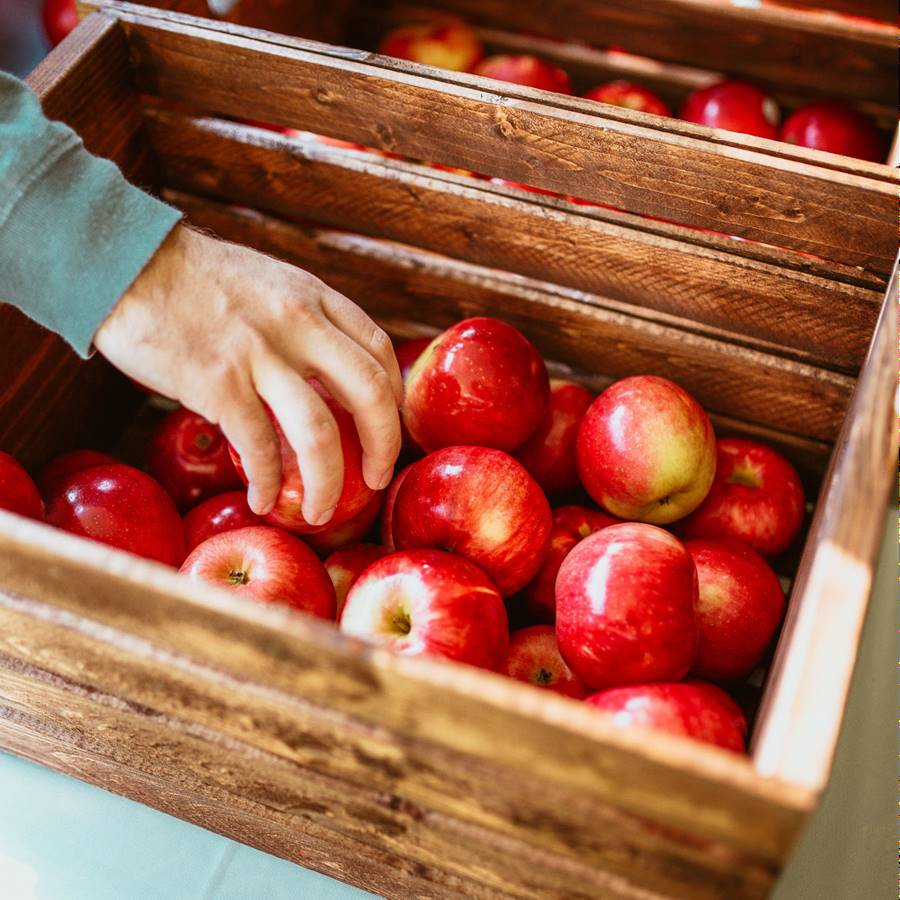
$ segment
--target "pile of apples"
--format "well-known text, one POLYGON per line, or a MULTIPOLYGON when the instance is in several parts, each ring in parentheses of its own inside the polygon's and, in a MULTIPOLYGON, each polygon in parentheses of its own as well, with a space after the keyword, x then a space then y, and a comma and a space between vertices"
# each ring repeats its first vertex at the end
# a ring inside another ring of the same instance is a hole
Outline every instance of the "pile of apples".
POLYGON ((12 457, 0 453, 0 507, 177 568, 188 578, 218 584, 251 601, 285 604, 304 613, 336 621, 344 633, 402 654, 438 656, 488 669, 610 711, 615 725, 643 724, 741 751, 748 726, 739 708, 720 686, 747 678, 764 654, 783 616, 785 601, 780 582, 764 558, 778 557, 796 540, 804 515, 803 487, 789 462, 763 443, 716 436, 704 410, 685 390, 661 376, 632 376, 614 383, 596 397, 577 383, 551 379, 537 348, 515 327, 492 317, 462 320, 435 338, 406 341, 396 347, 406 388, 402 414, 406 464, 383 492, 372 491, 362 478, 362 451, 353 418, 318 385, 339 425, 345 482, 332 521, 313 527, 302 516, 303 483, 294 454, 279 427, 284 481, 273 510, 262 519, 248 508, 241 462, 217 427, 184 408, 167 414, 148 440, 145 472, 96 451, 74 451, 52 461, 34 482, 12 457), (509 634, 509 616, 527 625, 509 634))
MULTIPOLYGON (((884 162, 886 151, 885 142, 872 120, 851 107, 834 101, 815 102, 798 109, 783 121, 777 102, 757 86, 743 81, 728 79, 692 92, 684 101, 679 117, 687 121, 876 162, 884 162)), ((497 55, 485 58, 483 48, 471 27, 460 19, 441 15, 429 20, 401 27, 388 33, 379 46, 379 53, 451 70, 464 71, 506 82, 571 95, 573 88, 568 74, 559 67, 532 55, 497 55)), ((672 115, 668 105, 651 90, 635 82, 616 80, 593 88, 583 95, 587 99, 662 116, 672 115)))

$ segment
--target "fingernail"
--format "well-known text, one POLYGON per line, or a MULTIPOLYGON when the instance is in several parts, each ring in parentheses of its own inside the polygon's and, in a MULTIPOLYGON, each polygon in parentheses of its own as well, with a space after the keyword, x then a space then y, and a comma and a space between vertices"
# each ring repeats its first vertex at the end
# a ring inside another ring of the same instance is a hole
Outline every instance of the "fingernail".
POLYGON ((274 507, 274 501, 270 501, 264 504, 260 501, 259 493, 252 487, 248 490, 247 499, 248 504, 253 512, 258 515, 264 516, 271 512, 274 507))
POLYGON ((337 507, 333 506, 317 516, 308 517, 307 520, 311 525, 318 526, 324 525, 331 520, 337 507))
POLYGON ((380 491, 388 487, 393 475, 393 467, 391 467, 385 471, 381 477, 377 480, 375 489, 380 491))

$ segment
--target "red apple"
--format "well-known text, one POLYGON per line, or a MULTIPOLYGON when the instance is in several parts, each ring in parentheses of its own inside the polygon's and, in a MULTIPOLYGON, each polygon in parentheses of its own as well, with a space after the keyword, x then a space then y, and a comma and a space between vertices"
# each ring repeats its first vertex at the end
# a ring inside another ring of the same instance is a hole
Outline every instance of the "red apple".
POLYGON ((473 30, 464 22, 454 17, 437 14, 433 19, 397 28, 388 33, 380 44, 378 52, 385 55, 408 60, 418 63, 456 71, 470 71, 483 56, 483 49, 473 30))
POLYGON ((580 541, 599 530, 620 521, 601 511, 577 505, 566 505, 553 510, 553 521, 549 549, 535 578, 524 589, 523 594, 527 609, 536 622, 554 624, 556 616, 556 582, 558 573, 564 559, 580 541))
POLYGON ((501 668, 508 644, 508 622, 503 601, 486 575, 475 565, 460 557, 439 550, 421 549, 392 554, 370 565, 350 590, 340 620, 340 630, 346 634, 385 646, 394 652, 406 655, 425 654, 439 656, 493 670, 501 668))
POLYGON ((385 498, 381 521, 381 540, 383 545, 392 551, 397 549, 394 541, 393 530, 393 518, 395 502, 401 485, 413 464, 409 464, 395 475, 385 492, 385 498))
POLYGON ((795 541, 801 528, 804 514, 804 493, 802 484, 793 466, 774 449, 753 440, 737 438, 723 438, 717 441, 717 458, 715 479, 707 497, 694 513, 678 524, 678 532, 683 538, 730 537, 745 543, 768 558, 780 555, 795 541))
POLYGON ((324 565, 335 589, 337 605, 337 617, 339 620, 348 593, 361 574, 373 563, 392 552, 384 547, 372 544, 354 544, 335 551, 324 560, 324 565))
MULTIPOLYGON (((395 353, 404 385, 406 384, 409 374, 414 364, 431 343, 432 338, 416 338, 407 340, 395 345, 395 353)), ((411 437, 405 425, 401 419, 401 432, 404 449, 417 455, 422 455, 422 451, 415 443, 411 437)))
POLYGON ((505 662, 502 671, 512 678, 573 698, 582 699, 589 693, 589 689, 575 675, 561 657, 553 628, 547 625, 534 625, 511 633, 505 662))
POLYGON ((697 571, 686 548, 675 536, 660 528, 640 523, 625 523, 608 526, 581 541, 564 559, 556 582, 556 620, 557 638, 564 660, 583 681, 595 689, 641 682, 679 680, 688 673, 697 653, 699 629, 695 608, 698 597, 697 571))
POLYGON ((515 593, 533 578, 546 555, 551 527, 551 515, 547 500, 538 486, 519 463, 503 452, 483 447, 457 446, 437 451, 412 465, 399 488, 393 511, 393 537, 398 550, 428 547, 440 548, 465 557, 480 567, 491 579, 503 597, 515 593))
POLYGON ((571 82, 566 72, 560 68, 534 56, 527 55, 495 55, 484 60, 474 68, 474 74, 497 80, 569 95, 573 93, 571 82))
POLYGON ((715 436, 708 417, 694 398, 673 382, 656 376, 634 376, 614 383, 595 400, 583 418, 577 440, 577 467, 582 484, 594 500, 612 514, 624 519, 638 520, 656 524, 667 524, 683 517, 698 507, 708 493, 715 474, 715 436))
POLYGON ((42 20, 45 33, 51 46, 57 46, 78 24, 78 16, 76 6, 76 0, 44 0, 42 11, 42 20))
MULTIPOLYGON (((295 452, 287 440, 279 423, 273 416, 272 420, 279 440, 282 470, 282 486, 273 510, 264 517, 268 523, 301 534, 307 534, 332 528, 354 517, 370 500, 373 492, 365 483, 362 470, 362 449, 354 421, 350 413, 337 403, 319 382, 313 379, 309 382, 318 392, 334 417, 339 431, 344 474, 342 492, 331 520, 322 526, 311 525, 303 518, 302 507, 304 492, 303 483, 295 452)), ((236 449, 229 447, 232 457, 240 476, 246 484, 247 478, 236 449)))
POLYGON ((209 498, 186 513, 183 520, 184 524, 186 552, 190 553, 195 547, 213 535, 240 528, 265 525, 264 519, 253 513, 247 502, 246 491, 233 491, 209 498))
POLYGON ((171 413, 162 420, 151 435, 147 448, 147 470, 170 494, 178 507, 183 510, 217 494, 240 488, 242 483, 230 456, 228 443, 218 426, 214 425, 201 416, 187 409, 181 408, 171 413))
POLYGON ((166 491, 149 475, 124 463, 91 466, 76 471, 60 482, 47 498, 46 521, 50 524, 75 534, 175 567, 180 565, 185 556, 183 525, 173 501, 166 491))
POLYGON ((665 102, 653 92, 638 84, 624 80, 617 80, 596 87, 585 94, 585 98, 591 100, 643 112, 663 116, 670 116, 671 112, 665 102))
POLYGON ((44 519, 44 505, 37 487, 24 468, 10 455, 0 450, 0 509, 8 510, 19 515, 40 520, 44 519))
POLYGON ((834 102, 820 102, 805 106, 793 113, 782 125, 779 136, 781 140, 801 146, 875 162, 885 162, 886 151, 882 137, 870 118, 845 105, 834 102))
POLYGON ((42 496, 47 497, 56 492, 58 485, 71 474, 86 468, 96 465, 118 463, 116 459, 108 454, 92 450, 76 450, 61 455, 52 460, 40 473, 37 480, 42 496))
POLYGON ((576 463, 576 440, 581 422, 593 399, 592 394, 582 386, 567 381, 552 379, 550 383, 550 393, 548 405, 544 417, 531 437, 516 451, 515 456, 525 467, 549 497, 572 493, 580 487, 576 463))
POLYGON ((364 507, 352 518, 347 521, 332 527, 327 527, 323 530, 306 535, 305 540, 318 554, 325 555, 350 544, 359 542, 369 534, 381 510, 385 495, 385 491, 374 492, 364 507))
POLYGON ((195 581, 205 581, 234 590, 244 598, 264 603, 279 603, 320 618, 334 620, 336 604, 332 582, 319 559, 300 539, 279 529, 265 526, 251 526, 215 534, 194 548, 181 567, 180 572, 195 581))
POLYGON ((687 121, 711 127, 773 139, 777 138, 777 128, 780 117, 780 111, 775 101, 759 88, 746 82, 726 80, 703 89, 696 90, 687 97, 681 111, 681 118, 687 121))
POLYGON ((406 381, 403 420, 413 441, 427 452, 454 445, 474 445, 512 451, 525 442, 539 425, 547 407, 549 395, 549 380, 544 362, 535 348, 522 333, 510 325, 493 318, 471 318, 457 324, 435 338, 413 366, 406 381))
POLYGON ((623 728, 638 726, 696 739, 736 752, 744 752, 747 729, 746 719, 737 704, 723 691, 716 686, 699 681, 680 683, 662 683, 613 688, 592 695, 584 702, 611 715, 613 724, 623 728))
POLYGON ((746 545, 728 538, 692 539, 685 543, 697 570, 699 589, 699 601, 696 609, 700 628, 699 648, 692 670, 696 676, 714 681, 732 681, 748 676, 761 658, 782 619, 785 605, 784 593, 777 577, 761 556, 746 545))

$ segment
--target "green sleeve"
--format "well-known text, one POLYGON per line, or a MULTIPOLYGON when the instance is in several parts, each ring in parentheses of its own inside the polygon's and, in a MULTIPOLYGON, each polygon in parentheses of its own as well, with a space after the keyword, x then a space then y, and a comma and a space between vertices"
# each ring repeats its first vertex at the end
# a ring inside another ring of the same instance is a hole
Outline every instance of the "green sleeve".
POLYGON ((15 306, 37 322, 62 336, 79 354, 86 356, 99 326, 180 218, 177 211, 129 184, 114 164, 87 153, 79 137, 65 125, 45 119, 34 94, 20 81, 0 71, 0 299, 15 306))

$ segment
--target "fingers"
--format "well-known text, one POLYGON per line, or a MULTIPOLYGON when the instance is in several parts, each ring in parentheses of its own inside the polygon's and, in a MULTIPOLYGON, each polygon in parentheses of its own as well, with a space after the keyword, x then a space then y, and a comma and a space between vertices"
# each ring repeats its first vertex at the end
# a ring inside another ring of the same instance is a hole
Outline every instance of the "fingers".
POLYGON ((386 332, 374 323, 362 309, 339 293, 324 286, 321 299, 323 311, 329 320, 381 364, 387 374, 396 404, 401 406, 403 397, 403 387, 401 375, 392 344, 386 332))
POLYGON ((296 456, 303 483, 302 515, 311 525, 324 525, 330 520, 341 495, 344 470, 339 431, 333 415, 317 393, 291 366, 272 354, 261 361, 254 367, 254 382, 259 393, 270 406, 296 456))

